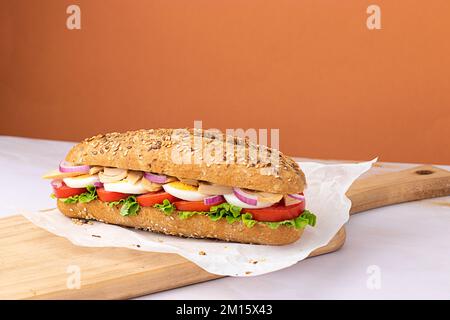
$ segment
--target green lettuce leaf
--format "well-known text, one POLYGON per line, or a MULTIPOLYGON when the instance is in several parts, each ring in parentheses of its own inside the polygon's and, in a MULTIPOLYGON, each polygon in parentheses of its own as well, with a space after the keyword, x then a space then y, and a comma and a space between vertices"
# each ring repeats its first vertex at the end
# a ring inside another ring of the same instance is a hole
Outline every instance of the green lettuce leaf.
POLYGON ((93 200, 97 199, 96 187, 92 186, 86 186, 87 192, 77 195, 66 198, 61 198, 58 200, 62 201, 67 204, 72 204, 80 202, 81 203, 87 203, 93 200))
POLYGON ((123 216, 132 216, 137 215, 137 214, 140 209, 140 205, 137 203, 136 198, 135 196, 129 196, 123 204, 120 210, 120 214, 123 216))
POLYGON ((140 205, 137 203, 136 198, 135 196, 129 196, 128 198, 119 200, 119 201, 110 202, 107 204, 111 207, 119 205, 122 205, 120 209, 120 214, 123 216, 132 216, 137 215, 140 209, 140 205))
POLYGON ((172 214, 175 209, 175 208, 174 204, 171 204, 169 200, 165 199, 162 204, 155 204, 154 207, 159 209, 167 215, 168 215, 172 214))
POLYGON ((73 204, 78 202, 78 195, 74 196, 66 198, 60 198, 59 200, 65 203, 66 204, 73 204))
POLYGON ((301 215, 296 218, 290 220, 286 220, 277 222, 263 222, 267 225, 272 229, 276 229, 280 226, 284 225, 285 226, 293 227, 297 229, 300 229, 305 227, 308 225, 315 226, 316 222, 316 216, 306 209, 301 215))
POLYGON ((93 200, 97 199, 97 197, 96 188, 93 186, 88 186, 87 188, 87 192, 80 194, 78 198, 78 201, 82 203, 87 203, 93 200))
POLYGON ((241 220, 240 214, 238 217, 236 217, 232 215, 228 215, 225 217, 228 223, 231 224, 232 224, 241 220))
POLYGON ((254 226, 257 222, 256 220, 253 220, 253 216, 249 213, 246 213, 242 215, 242 221, 246 226, 246 227, 250 228, 254 226))
POLYGON ((308 225, 312 226, 313 228, 316 224, 317 219, 316 215, 315 215, 308 210, 304 210, 304 212, 297 218, 301 218, 309 220, 308 221, 308 225))
POLYGON ((207 213, 207 214, 211 220, 216 221, 220 220, 221 218, 226 217, 227 221, 230 223, 240 220, 240 217, 242 208, 226 203, 223 203, 216 206, 212 206, 209 213, 207 213))
POLYGON ((205 214, 205 212, 189 211, 180 211, 178 214, 179 218, 183 220, 191 217, 198 214, 205 214))
MULTIPOLYGON (((299 217, 289 220, 277 222, 261 222, 254 220, 251 213, 241 214, 242 208, 227 203, 223 203, 219 205, 211 207, 209 212, 185 211, 179 211, 178 215, 180 219, 187 219, 197 214, 207 215, 212 221, 217 221, 223 218, 230 224, 241 221, 246 227, 251 228, 257 223, 261 223, 265 224, 271 228, 276 229, 281 226, 286 226, 298 229, 304 228, 308 225, 314 226, 316 223, 316 216, 306 209, 299 217)), ((159 209, 167 215, 173 214, 175 207, 167 198, 162 204, 155 204, 154 207, 159 209)))
POLYGON ((117 206, 125 202, 125 199, 122 199, 118 201, 112 201, 107 203, 108 205, 108 206, 112 207, 117 206))

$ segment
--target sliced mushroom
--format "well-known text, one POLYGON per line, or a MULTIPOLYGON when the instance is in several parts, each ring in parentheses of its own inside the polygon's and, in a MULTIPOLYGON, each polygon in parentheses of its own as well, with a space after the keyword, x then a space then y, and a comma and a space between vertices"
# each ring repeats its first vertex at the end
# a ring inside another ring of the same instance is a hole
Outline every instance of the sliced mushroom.
POLYGON ((94 166, 90 168, 89 173, 91 175, 97 174, 98 173, 103 170, 103 167, 99 166, 94 166))
POLYGON ((99 173, 99 178, 102 183, 107 183, 116 182, 122 180, 126 178, 128 174, 128 170, 124 169, 116 168, 111 168, 105 167, 103 171, 99 173))
POLYGON ((121 174, 127 173, 128 170, 127 169, 117 168, 109 167, 105 167, 104 170, 104 174, 106 175, 113 176, 121 174))
POLYGON ((154 183, 148 180, 144 177, 141 181, 142 187, 146 190, 150 192, 154 192, 159 191, 162 189, 162 185, 160 184, 154 183))
POLYGON ((167 176, 167 179, 165 183, 174 182, 174 181, 178 181, 179 179, 176 178, 171 176, 167 176))
POLYGON ((135 184, 142 178, 143 174, 143 172, 141 171, 130 171, 132 170, 128 171, 128 174, 126 178, 127 181, 133 184, 135 184))
POLYGON ((199 182, 198 192, 207 195, 220 195, 233 193, 232 187, 217 184, 213 184, 205 182, 199 182))
POLYGON ((179 181, 186 184, 194 186, 199 186, 199 182, 197 180, 193 179, 189 179, 179 178, 179 181))
POLYGON ((282 194, 278 194, 266 192, 256 192, 255 194, 257 195, 258 199, 258 201, 265 202, 276 203, 280 201, 283 197, 283 195, 282 194))
POLYGON ((287 206, 299 203, 302 201, 291 197, 287 195, 285 195, 284 198, 284 202, 286 206, 287 206))

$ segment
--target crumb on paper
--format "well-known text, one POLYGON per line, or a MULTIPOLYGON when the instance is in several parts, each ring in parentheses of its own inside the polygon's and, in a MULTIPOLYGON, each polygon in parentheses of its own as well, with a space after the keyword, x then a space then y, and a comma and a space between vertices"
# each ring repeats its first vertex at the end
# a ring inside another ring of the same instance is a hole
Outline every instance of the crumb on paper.
POLYGON ((52 211, 56 209, 56 207, 52 208, 37 210, 40 212, 47 212, 52 211))
POLYGON ((199 255, 206 256, 206 252, 202 251, 199 251, 199 255))
POLYGON ((88 223, 88 221, 84 219, 75 218, 71 218, 72 223, 76 224, 77 225, 83 225, 88 223))
POLYGON ((101 238, 101 236, 99 235, 91 235, 92 237, 101 238))
POLYGON ((432 204, 440 206, 445 206, 450 207, 450 202, 442 201, 433 201, 432 204))
POLYGON ((430 199, 425 199, 420 202, 427 206, 432 206, 450 207, 450 201, 442 201, 436 200, 433 198, 428 198, 430 199))
POLYGON ((71 220, 74 224, 79 225, 83 225, 85 224, 92 225, 94 224, 92 220, 90 220, 79 218, 71 218, 71 220))
POLYGON ((247 271, 246 270, 245 275, 249 275, 253 272, 250 271, 247 271))
POLYGON ((256 260, 249 260, 249 263, 253 264, 257 264, 259 262, 256 260))

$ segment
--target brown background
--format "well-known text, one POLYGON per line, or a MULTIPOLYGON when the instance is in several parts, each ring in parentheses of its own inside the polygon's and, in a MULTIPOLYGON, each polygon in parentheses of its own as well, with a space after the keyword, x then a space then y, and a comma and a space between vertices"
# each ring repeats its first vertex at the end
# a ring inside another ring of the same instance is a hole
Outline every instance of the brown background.
POLYGON ((203 120, 204 127, 233 128, 281 128, 281 150, 291 155, 335 159, 369 159, 378 155, 385 161, 450 163, 450 0, 375 1, 382 9, 382 30, 371 31, 366 28, 366 8, 372 1, 278 0, 196 0, 124 1, 114 0, 64 1, 60 0, 24 1, 2 1, 0 9, 0 111, 0 134, 71 140, 77 140, 100 132, 155 127, 191 127, 194 120, 203 120), (77 3, 82 9, 82 30, 66 30, 66 6, 77 3))

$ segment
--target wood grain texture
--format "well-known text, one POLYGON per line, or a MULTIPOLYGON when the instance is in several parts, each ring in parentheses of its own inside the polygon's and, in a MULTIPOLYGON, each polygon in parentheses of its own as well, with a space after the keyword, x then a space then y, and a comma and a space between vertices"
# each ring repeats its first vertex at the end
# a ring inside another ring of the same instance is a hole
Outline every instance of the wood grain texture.
POLYGON ((329 253, 333 252, 338 250, 344 245, 346 237, 345 227, 342 227, 338 232, 327 245, 322 247, 318 248, 312 252, 310 254, 308 257, 312 257, 329 253))
POLYGON ((424 165, 396 172, 372 176, 368 178, 359 179, 355 181, 347 193, 352 202, 351 214, 357 213, 371 209, 394 204, 411 201, 450 195, 450 172, 430 165, 424 165))
MULTIPOLYGON (((64 238, 56 236, 34 225, 21 215, 0 219, 0 250, 1 254, 0 271, 0 299, 125 299, 222 277, 217 275, 210 274, 194 264, 178 255, 146 252, 119 248, 95 248, 79 247, 72 244, 64 238), (69 266, 78 266, 81 271, 81 289, 67 289, 67 283, 69 266)), ((345 238, 345 233, 342 228, 328 245, 314 251, 310 256, 316 256, 337 250, 343 245, 345 238)))
MULTIPOLYGON (((73 246, 68 240, 51 234, 33 225, 20 215, 1 219, 0 220, 0 298, 5 299, 125 299, 222 277, 208 273, 186 259, 174 254, 151 253, 119 248, 90 248, 73 246), (80 266, 81 272, 81 289, 68 289, 66 284, 69 276, 68 270, 69 266, 80 266)), ((353 202, 352 213, 401 202, 450 195, 450 172, 430 166, 423 166, 401 171, 358 179, 347 193, 353 202)), ((316 256, 338 250, 345 242, 345 231, 343 227, 329 244, 312 252, 310 256, 316 256)))
POLYGON ((0 232, 2 240, 0 246, 2 261, 0 267, 0 298, 9 299, 49 298, 66 299, 126 299, 150 292, 154 292, 217 278, 217 276, 207 273, 187 260, 175 254, 169 254, 151 253, 119 248, 97 248, 77 247, 64 238, 58 237, 33 225, 22 216, 8 217, 0 220, 0 232), (79 266, 81 270, 81 288, 69 290, 66 285, 69 274, 67 269, 71 266, 79 266))

